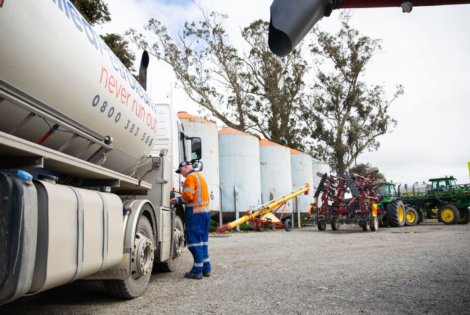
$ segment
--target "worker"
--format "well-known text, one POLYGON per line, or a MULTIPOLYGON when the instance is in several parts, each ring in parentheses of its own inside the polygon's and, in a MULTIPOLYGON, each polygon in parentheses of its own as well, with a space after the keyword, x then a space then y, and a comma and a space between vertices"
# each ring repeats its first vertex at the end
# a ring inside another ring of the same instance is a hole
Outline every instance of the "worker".
POLYGON ((209 199, 208 187, 205 180, 200 173, 193 169, 191 163, 187 161, 182 161, 176 173, 183 175, 186 179, 184 185, 183 192, 181 197, 171 199, 169 203, 176 204, 181 204, 185 205, 185 226, 187 233, 187 247, 192 254, 194 259, 193 267, 190 272, 185 273, 185 278, 202 279, 203 276, 208 277, 211 275, 211 266, 208 253, 208 239, 210 220, 209 199))

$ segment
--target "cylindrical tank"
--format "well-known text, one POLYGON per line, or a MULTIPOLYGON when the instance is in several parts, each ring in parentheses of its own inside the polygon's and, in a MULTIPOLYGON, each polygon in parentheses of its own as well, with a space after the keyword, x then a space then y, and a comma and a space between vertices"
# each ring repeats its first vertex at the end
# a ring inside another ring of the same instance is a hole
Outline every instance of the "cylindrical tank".
POLYGON ((291 166, 293 190, 303 187, 307 182, 310 186, 310 190, 307 195, 302 194, 298 197, 300 213, 308 213, 310 203, 313 203, 313 196, 316 190, 313 188, 312 167, 312 160, 310 155, 303 152, 292 149, 290 149, 291 166))
MULTIPOLYGON (((11 93, 21 92, 26 99, 28 95, 44 104, 35 103, 57 117, 67 121, 79 128, 91 130, 100 135, 112 137, 114 150, 108 153, 106 161, 103 166, 119 172, 131 169, 150 153, 158 135, 156 108, 145 91, 114 54, 69 1, 40 1, 17 0, 15 1, 4 1, 0 10, 0 88, 11 93)), ((0 105, 0 130, 8 133, 30 113, 4 100, 0 105)), ((36 116, 15 135, 36 143, 50 128, 42 118, 36 116)), ((71 133, 57 131, 44 141, 43 145, 57 150, 72 137, 71 133)), ((64 152, 73 155, 77 154, 89 143, 81 138, 73 142, 64 152)), ((84 160, 96 150, 88 150, 84 160)))
MULTIPOLYGON (((259 141, 260 150, 261 189, 262 201, 264 203, 276 198, 281 197, 290 193, 293 191, 292 186, 291 159, 290 149, 286 147, 264 139, 259 141)), ((284 213, 292 213, 293 205, 292 200, 288 200, 284 213)), ((282 207, 276 214, 280 214, 282 211, 282 207)))
POLYGON ((220 207, 219 190, 219 164, 218 157, 219 153, 218 134, 217 126, 215 123, 196 116, 191 115, 186 112, 178 112, 178 117, 184 128, 186 135, 190 137, 200 137, 202 144, 202 154, 203 170, 201 174, 204 178, 208 186, 210 198, 209 209, 212 211, 218 212, 220 207))
POLYGON ((237 187, 238 195, 237 206, 240 217, 246 214, 245 212, 261 204, 260 156, 259 143, 259 138, 234 129, 227 127, 219 131, 219 149, 220 185, 222 192, 222 210, 224 222, 233 220, 235 216, 235 187, 237 187))
POLYGON ((330 173, 330 169, 329 164, 316 159, 312 158, 312 165, 313 185, 313 192, 314 194, 321 180, 321 176, 320 178, 317 174, 317 172, 324 174, 327 173, 329 177, 330 173))
POLYGON ((430 184, 422 183, 406 184, 402 183, 398 183, 396 186, 397 188, 397 192, 403 193, 407 193, 411 195, 420 193, 427 193, 425 192, 431 189, 431 185, 430 184))

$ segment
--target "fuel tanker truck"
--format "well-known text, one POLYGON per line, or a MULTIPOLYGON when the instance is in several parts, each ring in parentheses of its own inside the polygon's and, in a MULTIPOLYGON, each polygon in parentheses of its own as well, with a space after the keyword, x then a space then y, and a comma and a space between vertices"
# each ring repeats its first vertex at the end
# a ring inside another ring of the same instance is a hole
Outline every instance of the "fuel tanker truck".
POLYGON ((31 295, 77 280, 103 280, 107 291, 117 297, 131 299, 140 296, 146 289, 153 267, 172 272, 178 268, 185 245, 184 226, 184 208, 170 206, 170 198, 180 195, 183 180, 174 172, 182 160, 191 160, 201 170, 201 138, 188 138, 172 107, 165 104, 154 104, 146 92, 146 71, 149 60, 148 54, 143 54, 138 83, 129 72, 68 0, 0 0, 0 305, 27 295, 31 295))

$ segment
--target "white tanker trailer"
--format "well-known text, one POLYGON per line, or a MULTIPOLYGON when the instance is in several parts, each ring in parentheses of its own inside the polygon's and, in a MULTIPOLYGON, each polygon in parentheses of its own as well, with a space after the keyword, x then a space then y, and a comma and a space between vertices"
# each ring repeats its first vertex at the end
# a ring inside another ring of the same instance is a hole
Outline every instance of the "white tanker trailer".
POLYGON ((145 90, 148 55, 144 52, 138 83, 68 0, 5 0, 0 2, 0 305, 26 295, 33 294, 80 279, 104 280, 105 286, 112 295, 124 298, 135 298, 144 292, 154 265, 171 272, 178 267, 185 244, 184 231, 184 208, 170 206, 170 198, 179 194, 182 180, 174 171, 180 162, 192 154, 200 168, 200 138, 187 138, 173 108, 165 104, 154 104, 145 90))

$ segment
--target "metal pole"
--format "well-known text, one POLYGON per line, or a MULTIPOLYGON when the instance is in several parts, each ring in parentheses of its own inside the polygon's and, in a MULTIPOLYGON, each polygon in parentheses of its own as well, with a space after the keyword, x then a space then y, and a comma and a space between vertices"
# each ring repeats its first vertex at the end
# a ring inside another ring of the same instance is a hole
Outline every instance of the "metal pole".
POLYGON ((223 224, 223 202, 222 189, 219 185, 220 197, 220 201, 219 218, 219 226, 222 226, 223 224))
MULTIPOLYGON (((234 188, 234 197, 235 211, 235 215, 237 221, 239 218, 239 213, 238 196, 238 188, 236 185, 234 188)), ((240 232, 240 229, 238 225, 236 227, 237 232, 240 232)))
POLYGON ((299 198, 297 195, 296 200, 297 214, 298 226, 299 230, 301 227, 301 218, 300 211, 299 202, 299 198))

